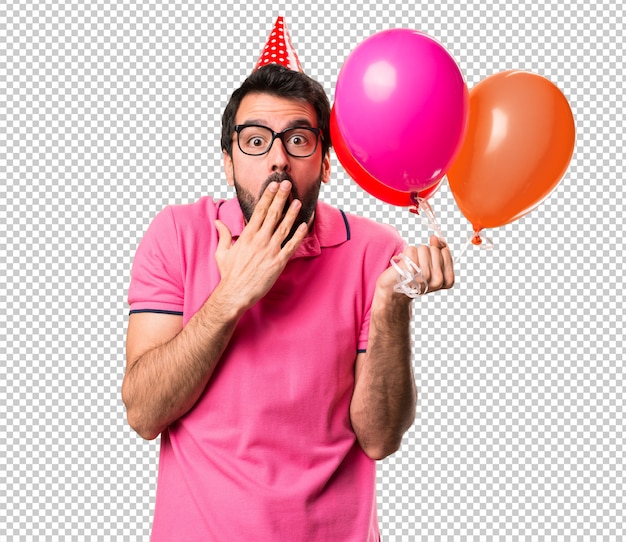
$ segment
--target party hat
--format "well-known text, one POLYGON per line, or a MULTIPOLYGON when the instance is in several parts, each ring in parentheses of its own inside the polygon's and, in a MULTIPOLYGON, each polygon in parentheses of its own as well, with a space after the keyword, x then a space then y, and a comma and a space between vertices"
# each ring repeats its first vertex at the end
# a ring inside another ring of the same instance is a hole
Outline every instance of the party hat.
POLYGON ((300 62, 293 46, 289 32, 284 22, 284 17, 278 17, 264 49, 255 66, 253 72, 265 65, 274 63, 282 65, 289 69, 296 71, 303 72, 300 62))

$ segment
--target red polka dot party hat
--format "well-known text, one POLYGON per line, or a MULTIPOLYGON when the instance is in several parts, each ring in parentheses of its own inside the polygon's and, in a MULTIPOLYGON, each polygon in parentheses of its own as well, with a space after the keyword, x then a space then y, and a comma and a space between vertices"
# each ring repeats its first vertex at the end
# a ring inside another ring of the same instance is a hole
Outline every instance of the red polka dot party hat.
POLYGON ((261 55, 258 60, 253 71, 257 70, 263 66, 274 63, 282 65, 291 70, 303 72, 302 67, 292 43, 291 38, 283 17, 278 17, 261 55))

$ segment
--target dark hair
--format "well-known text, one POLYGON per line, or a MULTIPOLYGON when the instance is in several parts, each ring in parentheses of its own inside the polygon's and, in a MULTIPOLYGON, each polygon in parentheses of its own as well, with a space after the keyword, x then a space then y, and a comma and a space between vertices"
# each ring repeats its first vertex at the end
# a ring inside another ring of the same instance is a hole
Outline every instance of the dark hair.
POLYGON ((263 93, 282 98, 301 100, 305 101, 313 106, 316 112, 318 125, 322 133, 322 155, 325 156, 331 146, 330 133, 330 102, 323 88, 319 83, 303 73, 291 70, 279 64, 269 64, 254 71, 232 95, 222 115, 222 124, 221 147, 228 155, 232 155, 233 135, 235 128, 235 118, 241 102, 248 93, 263 93))

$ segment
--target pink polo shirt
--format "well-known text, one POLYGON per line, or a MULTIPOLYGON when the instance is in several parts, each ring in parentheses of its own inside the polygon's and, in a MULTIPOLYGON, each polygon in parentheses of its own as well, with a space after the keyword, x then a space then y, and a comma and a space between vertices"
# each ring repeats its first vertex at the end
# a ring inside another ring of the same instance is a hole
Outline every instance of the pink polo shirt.
MULTIPOLYGON (((319 201, 313 230, 300 246, 269 293, 243 316, 205 391, 193 409, 162 433, 157 493, 152 535, 152 542, 190 541, 295 542, 321 541, 372 542, 379 540, 375 495, 375 462, 367 457, 358 444, 349 420, 349 406, 354 384, 354 363, 358 351, 366 350, 369 327, 369 311, 377 277, 389 264, 389 259, 403 249, 404 242, 393 228, 341 212, 319 201)), ((156 216, 136 251, 129 294, 130 311, 162 311, 183 315, 184 325, 202 305, 220 280, 214 257, 218 239, 213 220, 221 219, 237 239, 245 224, 237 199, 215 202, 206 196, 194 204, 168 207, 156 216)))

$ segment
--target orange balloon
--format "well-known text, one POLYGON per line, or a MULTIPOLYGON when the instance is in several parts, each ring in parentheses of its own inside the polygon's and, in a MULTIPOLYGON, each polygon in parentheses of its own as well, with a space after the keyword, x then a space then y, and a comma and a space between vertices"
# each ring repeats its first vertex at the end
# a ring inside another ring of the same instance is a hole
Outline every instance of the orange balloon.
POLYGON ((465 139, 460 152, 447 174, 449 185, 459 209, 472 224, 475 231, 504 225, 522 217, 542 202, 558 184, 567 169, 573 153, 575 138, 574 119, 567 99, 555 85, 543 77, 532 73, 520 71, 506 71, 488 77, 475 86, 470 92, 469 121, 465 139))

